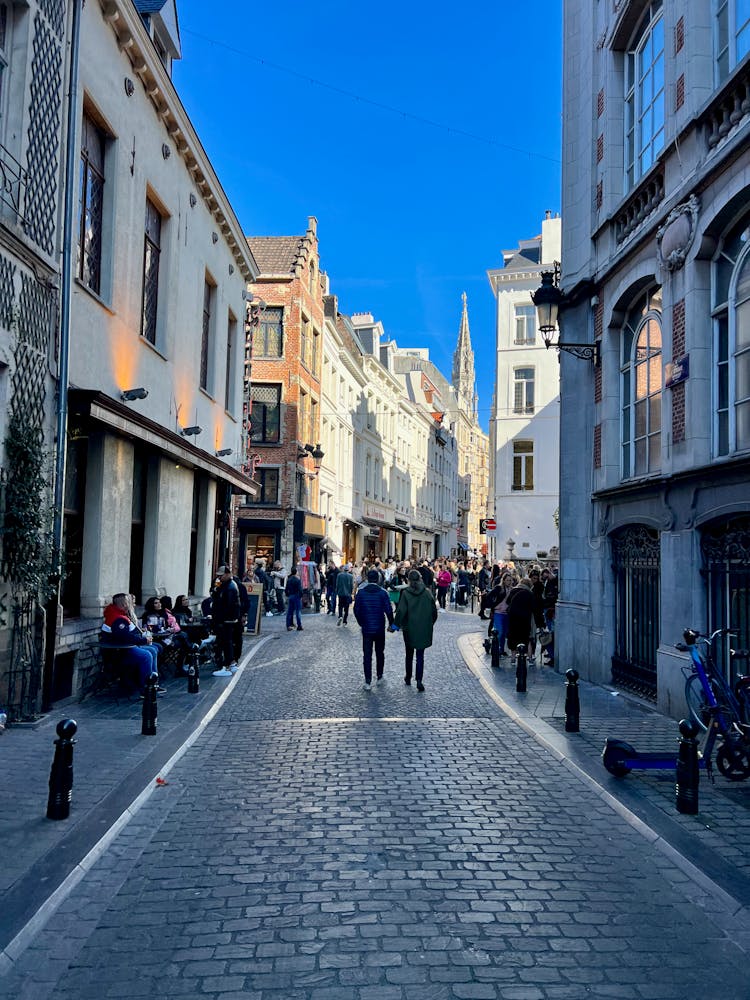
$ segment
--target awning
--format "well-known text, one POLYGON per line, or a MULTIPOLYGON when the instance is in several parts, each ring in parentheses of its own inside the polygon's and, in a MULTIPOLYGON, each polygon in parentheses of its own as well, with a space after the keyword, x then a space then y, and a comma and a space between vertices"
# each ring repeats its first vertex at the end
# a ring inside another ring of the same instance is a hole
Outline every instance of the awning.
POLYGON ((326 535, 321 542, 321 547, 330 551, 334 552, 338 554, 342 554, 342 551, 330 537, 326 535))
POLYGON ((355 521, 351 518, 344 518, 343 523, 347 524, 359 529, 363 528, 365 526, 360 522, 355 521))
POLYGON ((464 543, 459 540, 458 542, 457 540, 457 545, 458 549, 465 551, 468 551, 468 546, 464 543))
POLYGON ((404 534, 408 533, 409 529, 408 527, 403 527, 396 524, 372 518, 364 517, 363 515, 363 521, 369 526, 379 528, 383 528, 387 530, 394 531, 404 534))
POLYGON ((211 454, 193 445, 180 435, 127 407, 103 393, 98 391, 70 389, 69 396, 71 413, 88 417, 111 428, 125 437, 130 437, 154 447, 187 467, 201 469, 230 484, 236 492, 255 497, 259 495, 259 484, 238 470, 211 454))

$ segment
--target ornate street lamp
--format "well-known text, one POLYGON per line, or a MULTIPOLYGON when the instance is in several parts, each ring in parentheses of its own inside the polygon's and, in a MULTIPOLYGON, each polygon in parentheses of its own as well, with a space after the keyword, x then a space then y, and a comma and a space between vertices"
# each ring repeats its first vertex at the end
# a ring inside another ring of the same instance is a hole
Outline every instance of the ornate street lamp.
POLYGON ((590 360, 597 366, 600 360, 599 344, 597 340, 592 344, 566 342, 554 341, 553 337, 557 329, 558 314, 565 301, 565 297, 559 286, 560 272, 560 264, 555 262, 553 271, 542 271, 542 284, 531 296, 537 312, 537 324, 546 348, 554 347, 561 351, 565 351, 583 360, 590 360))

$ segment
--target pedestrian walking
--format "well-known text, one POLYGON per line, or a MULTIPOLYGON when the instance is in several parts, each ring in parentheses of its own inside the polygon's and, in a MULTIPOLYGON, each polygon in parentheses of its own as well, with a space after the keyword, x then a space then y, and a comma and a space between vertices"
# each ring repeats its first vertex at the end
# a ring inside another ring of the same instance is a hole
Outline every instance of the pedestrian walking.
POLYGON ((348 624, 348 619, 349 609, 351 605, 354 586, 354 580, 351 571, 350 563, 342 567, 337 576, 336 581, 336 594, 339 612, 337 624, 339 626, 348 624))
POLYGON ((508 645, 513 656, 515 656, 518 645, 528 646, 532 623, 534 600, 531 581, 527 576, 520 580, 519 584, 510 591, 507 610, 508 618, 508 633, 507 637, 508 645))
POLYGON ((288 631, 294 631, 293 619, 296 617, 296 628, 299 632, 303 630, 301 619, 302 593, 303 589, 302 584, 297 572, 297 567, 293 566, 289 574, 285 587, 285 592, 287 599, 286 626, 288 631))
POLYGON ((408 574, 408 585, 402 592, 395 612, 395 622, 403 631, 405 647, 405 685, 411 685, 413 660, 416 651, 416 674, 417 690, 421 692, 425 691, 423 680, 425 649, 432 645, 434 623, 437 619, 438 613, 431 591, 426 588, 420 570, 411 570, 408 574))
POLYGON ((391 602, 386 591, 379 583, 379 571, 374 568, 368 571, 366 584, 358 588, 354 603, 354 615, 362 630, 364 686, 367 691, 371 690, 372 682, 372 656, 374 648, 376 660, 376 684, 382 684, 384 676, 385 622, 393 626, 394 618, 391 602))

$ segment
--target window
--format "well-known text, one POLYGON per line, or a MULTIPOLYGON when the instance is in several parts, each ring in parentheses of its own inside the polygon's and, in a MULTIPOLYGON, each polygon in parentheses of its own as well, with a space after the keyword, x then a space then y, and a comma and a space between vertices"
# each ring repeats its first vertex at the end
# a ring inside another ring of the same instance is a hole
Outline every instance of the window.
POLYGON ((534 385, 535 375, 534 368, 518 368, 514 370, 514 399, 513 412, 517 414, 533 414, 534 410, 534 385))
POLYGON ((628 313, 621 339, 622 454, 624 478, 655 473, 661 469, 662 344, 661 321, 661 290, 657 290, 640 297, 628 313))
POLYGON ((157 338, 157 324, 162 218, 159 211, 151 200, 147 198, 146 206, 143 271, 142 317, 141 322, 141 335, 150 343, 155 345, 157 338))
POLYGON ((300 361, 307 367, 309 367, 309 357, 311 333, 311 325, 310 320, 303 315, 301 319, 300 336, 300 361))
POLYGON ((251 412, 250 417, 250 439, 253 444, 269 444, 280 443, 280 415, 281 385, 253 384, 250 389, 251 412))
POLYGON ((530 440, 514 440, 513 445, 513 472, 512 491, 530 491, 534 489, 534 442, 530 440))
POLYGON ((515 344, 534 344, 536 337, 536 311, 534 305, 517 305, 515 307, 515 344))
POLYGON ((746 0, 718 0, 714 38, 717 75, 717 83, 723 82, 734 68, 750 50, 750 6, 746 0))
POLYGON ((279 468, 257 468, 253 478, 260 486, 260 494, 256 497, 247 496, 247 503, 255 505, 277 505, 279 501, 279 468))
POLYGON ((253 357, 270 357, 279 358, 283 356, 283 308, 267 306, 260 316, 260 323, 254 328, 253 337, 253 357))
POLYGON ((316 268, 315 261, 311 258, 309 268, 309 291, 311 295, 314 295, 315 290, 316 268))
POLYGON ((204 281, 200 367, 200 387, 209 392, 212 373, 211 369, 212 355, 212 317, 214 306, 216 289, 207 275, 204 281))
POLYGON ((105 134, 88 114, 84 112, 82 124, 81 158, 79 184, 79 214, 76 276, 87 286, 98 294, 101 287, 102 237, 103 223, 105 134))
POLYGON ((714 310, 715 390, 714 453, 723 456, 750 448, 750 226, 746 217, 729 231, 720 244, 720 249, 714 264, 714 310))
POLYGON ((320 334, 318 330, 313 330, 311 341, 311 356, 310 369, 313 374, 317 374, 320 339, 320 334))
POLYGON ((626 180, 628 189, 651 167, 664 143, 664 29, 662 13, 662 0, 653 0, 648 7, 639 29, 625 56, 625 82, 626 180))
POLYGON ((227 330, 226 355, 225 382, 225 409, 229 412, 233 412, 235 399, 235 387, 236 377, 235 362, 237 335, 237 322, 230 310, 228 317, 227 330))

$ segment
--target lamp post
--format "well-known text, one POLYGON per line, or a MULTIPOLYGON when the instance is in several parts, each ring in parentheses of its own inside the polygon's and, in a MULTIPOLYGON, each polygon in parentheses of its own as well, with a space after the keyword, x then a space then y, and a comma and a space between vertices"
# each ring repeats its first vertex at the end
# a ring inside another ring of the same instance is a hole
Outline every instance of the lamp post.
POLYGON ((565 296, 559 286, 560 274, 560 263, 555 261, 552 271, 541 272, 542 284, 531 296, 537 312, 537 324, 546 348, 555 347, 560 351, 565 351, 582 360, 591 360, 596 367, 600 361, 600 350, 598 340, 592 344, 567 342, 561 343, 558 336, 557 343, 552 338, 557 329, 558 313, 565 304, 565 296))

